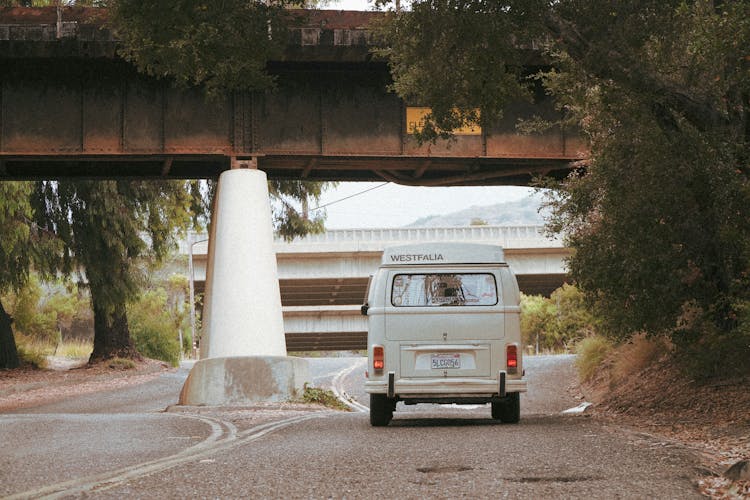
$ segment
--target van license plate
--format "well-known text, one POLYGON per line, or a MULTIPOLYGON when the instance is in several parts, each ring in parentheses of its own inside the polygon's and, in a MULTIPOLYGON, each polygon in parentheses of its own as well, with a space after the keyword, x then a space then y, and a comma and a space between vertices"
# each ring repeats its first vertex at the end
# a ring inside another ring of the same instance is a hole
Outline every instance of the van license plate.
POLYGON ((461 359, 460 354, 433 354, 431 358, 431 369, 460 369, 461 365, 461 359))

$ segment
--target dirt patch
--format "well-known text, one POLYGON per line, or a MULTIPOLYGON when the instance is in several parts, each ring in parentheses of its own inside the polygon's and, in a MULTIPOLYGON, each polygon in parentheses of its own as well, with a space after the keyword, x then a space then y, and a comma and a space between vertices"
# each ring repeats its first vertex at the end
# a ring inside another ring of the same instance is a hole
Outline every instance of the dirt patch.
POLYGON ((741 460, 750 458, 750 382, 747 378, 699 383, 683 375, 669 352, 663 352, 644 365, 635 362, 631 371, 622 370, 622 363, 609 358, 593 380, 583 385, 582 390, 588 400, 594 402, 593 412, 596 417, 634 428, 639 431, 668 438, 685 444, 698 451, 705 459, 706 469, 712 474, 700 481, 701 492, 715 498, 743 498, 745 493, 750 494, 750 481, 733 482, 721 476, 729 467, 741 460))
POLYGON ((155 360, 146 359, 134 363, 132 368, 124 368, 120 365, 105 361, 91 365, 79 361, 72 363, 74 367, 67 370, 69 363, 53 360, 50 365, 59 369, 38 369, 26 367, 12 370, 0 370, 0 412, 56 401, 74 395, 80 395, 143 383, 173 369, 166 363, 155 360))

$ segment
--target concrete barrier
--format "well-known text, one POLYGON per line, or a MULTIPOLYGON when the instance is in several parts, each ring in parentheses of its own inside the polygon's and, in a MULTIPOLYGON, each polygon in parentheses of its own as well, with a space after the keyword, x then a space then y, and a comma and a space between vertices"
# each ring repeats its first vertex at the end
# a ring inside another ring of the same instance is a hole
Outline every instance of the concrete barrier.
POLYGON ((308 363, 302 358, 279 356, 240 356, 236 357, 211 358, 198 361, 192 369, 182 389, 178 404, 193 406, 201 405, 216 406, 239 405, 260 402, 281 402, 301 398, 305 383, 310 381, 308 363))

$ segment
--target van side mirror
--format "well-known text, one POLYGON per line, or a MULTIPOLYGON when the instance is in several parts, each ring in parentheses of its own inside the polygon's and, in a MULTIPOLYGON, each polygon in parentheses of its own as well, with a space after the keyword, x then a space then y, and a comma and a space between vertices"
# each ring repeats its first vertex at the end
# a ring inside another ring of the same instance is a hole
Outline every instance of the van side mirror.
POLYGON ((361 315, 366 316, 367 316, 369 308, 369 304, 365 303, 365 304, 361 306, 361 315))

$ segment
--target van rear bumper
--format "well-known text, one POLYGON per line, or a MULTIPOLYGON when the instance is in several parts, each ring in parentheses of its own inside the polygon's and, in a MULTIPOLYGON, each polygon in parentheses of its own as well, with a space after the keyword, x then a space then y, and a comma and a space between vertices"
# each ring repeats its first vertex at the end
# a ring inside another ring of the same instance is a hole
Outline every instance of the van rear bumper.
MULTIPOLYGON (((443 378, 430 378, 408 379, 401 378, 394 381, 393 395, 399 399, 441 398, 452 399, 462 397, 475 397, 486 398, 499 397, 498 381, 491 379, 443 378)), ((372 394, 388 394, 388 384, 387 380, 365 381, 365 392, 372 394)), ((505 383, 505 392, 509 393, 516 392, 527 392, 527 381, 523 379, 508 379, 505 383)))

